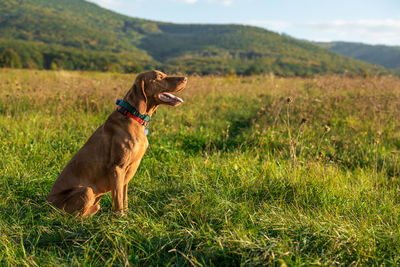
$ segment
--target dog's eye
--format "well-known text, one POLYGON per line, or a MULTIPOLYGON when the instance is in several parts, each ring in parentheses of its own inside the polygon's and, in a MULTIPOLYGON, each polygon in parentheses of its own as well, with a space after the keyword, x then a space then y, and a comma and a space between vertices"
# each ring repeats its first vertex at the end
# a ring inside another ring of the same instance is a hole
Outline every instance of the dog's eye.
POLYGON ((157 80, 162 80, 163 78, 163 76, 161 75, 157 75, 157 80))

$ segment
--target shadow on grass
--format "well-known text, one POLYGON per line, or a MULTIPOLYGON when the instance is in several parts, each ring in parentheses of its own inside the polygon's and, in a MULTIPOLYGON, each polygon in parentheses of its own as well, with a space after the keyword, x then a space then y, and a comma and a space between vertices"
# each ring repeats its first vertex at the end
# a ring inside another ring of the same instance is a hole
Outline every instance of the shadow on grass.
POLYGON ((191 154, 195 154, 199 152, 206 151, 230 151, 235 150, 241 147, 250 145, 248 135, 249 135, 248 130, 252 127, 252 123, 251 118, 244 116, 235 116, 228 120, 229 128, 226 133, 222 133, 218 136, 211 139, 209 137, 205 136, 200 133, 188 134, 180 134, 175 137, 176 141, 182 144, 181 148, 187 153, 191 154))
MULTIPOLYGON (((277 105, 283 101, 274 102, 271 96, 261 94, 258 101, 251 103, 245 103, 236 105, 247 107, 244 109, 233 109, 221 111, 218 106, 214 107, 216 111, 212 110, 208 112, 219 114, 213 118, 218 121, 214 122, 214 125, 226 125, 219 128, 218 132, 203 132, 199 131, 193 132, 187 131, 174 136, 174 139, 181 144, 181 148, 185 153, 194 154, 205 151, 210 152, 227 152, 239 149, 252 148, 259 145, 258 137, 254 134, 260 126, 266 128, 273 125, 277 115, 277 105)), ((269 147, 273 150, 281 146, 281 144, 271 143, 269 147)), ((232 99, 233 102, 239 99, 232 99)))

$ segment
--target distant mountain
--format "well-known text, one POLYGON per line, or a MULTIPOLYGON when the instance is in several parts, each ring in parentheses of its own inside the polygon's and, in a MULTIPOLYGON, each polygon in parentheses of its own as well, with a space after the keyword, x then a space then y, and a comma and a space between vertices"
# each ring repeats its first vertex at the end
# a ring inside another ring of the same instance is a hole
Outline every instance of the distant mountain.
POLYGON ((146 69, 156 68, 171 72, 181 72, 206 74, 215 73, 255 74, 269 72, 284 76, 336 73, 357 73, 375 72, 388 73, 385 69, 360 61, 347 58, 310 43, 301 41, 260 28, 240 25, 209 25, 175 24, 152 21, 128 17, 102 8, 94 4, 81 0, 1 0, 0 5, 0 67, 14 67, 56 69, 81 69, 126 72, 137 72, 146 69))
POLYGON ((369 45, 361 43, 341 42, 330 42, 326 43, 314 43, 335 52, 345 56, 364 61, 381 66, 386 68, 395 70, 400 71, 400 46, 373 45, 369 45))

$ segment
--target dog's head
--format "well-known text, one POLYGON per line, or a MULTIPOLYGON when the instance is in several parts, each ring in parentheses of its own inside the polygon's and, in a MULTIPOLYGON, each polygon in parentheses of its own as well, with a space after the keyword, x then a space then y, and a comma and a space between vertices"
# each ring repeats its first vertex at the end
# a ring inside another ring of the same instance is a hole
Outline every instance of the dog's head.
POLYGON ((180 91, 186 86, 187 82, 187 77, 169 77, 165 74, 159 71, 152 71, 145 73, 139 75, 136 80, 143 86, 143 80, 144 82, 144 86, 148 99, 153 97, 153 101, 159 104, 166 104, 174 106, 181 104, 184 101, 172 94, 180 91))
POLYGON ((180 91, 186 86, 187 82, 187 77, 170 77, 163 73, 157 70, 153 71, 142 73, 137 76, 133 86, 126 96, 128 98, 135 102, 137 107, 143 112, 145 107, 147 113, 150 110, 155 109, 158 105, 163 104, 174 106, 180 105, 183 101, 182 99, 172 94, 180 91), (140 100, 140 103, 136 102, 140 100))

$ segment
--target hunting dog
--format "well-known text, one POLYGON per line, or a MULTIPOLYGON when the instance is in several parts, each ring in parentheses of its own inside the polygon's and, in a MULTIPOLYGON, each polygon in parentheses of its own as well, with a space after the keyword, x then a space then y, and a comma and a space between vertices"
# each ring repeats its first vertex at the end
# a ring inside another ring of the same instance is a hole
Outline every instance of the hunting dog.
POLYGON ((122 100, 117 101, 118 107, 92 135, 79 151, 71 158, 55 182, 48 197, 48 201, 56 207, 69 213, 76 213, 84 217, 95 214, 100 208, 99 202, 103 194, 111 191, 113 211, 120 214, 128 211, 128 184, 135 173, 148 146, 145 130, 151 116, 160 104, 176 106, 184 101, 172 94, 183 89, 187 83, 187 77, 170 77, 159 71, 151 71, 138 75, 133 85, 122 100))

